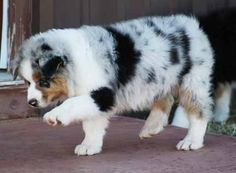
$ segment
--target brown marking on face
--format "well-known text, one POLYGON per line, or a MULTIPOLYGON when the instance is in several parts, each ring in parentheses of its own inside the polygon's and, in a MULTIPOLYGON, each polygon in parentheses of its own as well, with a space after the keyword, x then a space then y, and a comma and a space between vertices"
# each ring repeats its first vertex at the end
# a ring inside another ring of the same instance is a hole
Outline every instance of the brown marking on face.
POLYGON ((68 94, 68 90, 66 80, 62 75, 55 75, 55 77, 53 77, 53 78, 50 82, 50 87, 48 88, 43 88, 42 90, 43 94, 43 98, 48 102, 52 102, 56 100, 67 96, 68 94))
POLYGON ((180 88, 179 93, 180 101, 179 99, 180 105, 181 105, 185 108, 185 112, 186 111, 188 115, 197 115, 200 119, 202 115, 201 113, 201 110, 198 103, 195 100, 193 95, 191 91, 185 89, 181 89, 180 88))
POLYGON ((36 88, 41 91, 43 95, 43 99, 48 103, 52 102, 58 99, 66 97, 68 94, 68 90, 66 80, 63 75, 56 75, 49 80, 51 81, 47 81, 50 83, 50 87, 48 88, 44 87, 40 87, 39 84, 39 80, 41 79, 41 75, 40 72, 35 72, 32 77, 34 81, 36 84, 36 88))
POLYGON ((169 114, 171 109, 174 102, 174 99, 172 95, 167 95, 167 96, 157 100, 157 102, 156 100, 152 106, 152 109, 157 109, 162 111, 168 114, 169 114))

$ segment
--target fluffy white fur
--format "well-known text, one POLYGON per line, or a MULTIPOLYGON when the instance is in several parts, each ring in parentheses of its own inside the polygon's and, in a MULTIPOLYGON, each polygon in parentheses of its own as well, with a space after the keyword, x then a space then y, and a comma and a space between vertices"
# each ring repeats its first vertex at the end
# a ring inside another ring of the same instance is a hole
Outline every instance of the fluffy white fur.
POLYGON ((189 117, 189 129, 187 134, 184 139, 179 142, 176 147, 179 150, 195 150, 200 148, 203 147, 204 135, 206 131, 207 126, 207 122, 209 122, 205 119, 200 119, 195 117, 197 116, 191 115, 187 117, 189 117))
POLYGON ((180 127, 187 128, 189 127, 189 123, 188 116, 185 110, 182 106, 178 106, 174 114, 174 116, 173 120, 171 124, 174 126, 180 127))

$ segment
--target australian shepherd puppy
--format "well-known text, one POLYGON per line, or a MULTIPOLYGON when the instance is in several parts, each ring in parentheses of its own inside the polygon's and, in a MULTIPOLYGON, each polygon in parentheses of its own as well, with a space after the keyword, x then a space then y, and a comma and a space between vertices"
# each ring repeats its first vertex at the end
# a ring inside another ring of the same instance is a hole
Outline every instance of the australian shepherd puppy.
POLYGON ((44 119, 47 123, 54 126, 58 124, 66 126, 74 122, 82 122, 85 135, 83 142, 75 147, 75 155, 91 155, 101 152, 105 133, 109 119, 113 115, 124 111, 135 110, 152 109, 140 134, 141 139, 160 132, 167 123, 169 113, 175 98, 178 98, 180 104, 187 112, 190 124, 186 137, 177 144, 177 150, 195 150, 203 147, 204 137, 208 121, 212 114, 212 78, 214 61, 212 48, 206 35, 195 18, 182 15, 175 15, 166 17, 150 17, 127 21, 105 26, 84 26, 78 29, 66 29, 58 30, 54 29, 47 32, 38 34, 26 40, 19 49, 15 63, 15 76, 18 71, 20 75, 28 84, 28 103, 35 107, 45 107, 63 100, 63 103, 45 114, 44 119))

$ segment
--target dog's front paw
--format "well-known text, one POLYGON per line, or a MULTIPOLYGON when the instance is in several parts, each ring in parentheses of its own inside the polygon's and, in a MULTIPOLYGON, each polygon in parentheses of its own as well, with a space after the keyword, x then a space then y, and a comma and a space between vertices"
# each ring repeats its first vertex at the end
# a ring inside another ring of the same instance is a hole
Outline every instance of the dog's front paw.
POLYGON ((68 116, 59 109, 57 108, 54 109, 45 114, 43 118, 46 123, 48 123, 48 124, 53 126, 60 125, 66 126, 70 124, 70 120, 68 116))
POLYGON ((74 152, 75 154, 79 156, 80 155, 92 155, 100 153, 102 149, 102 147, 94 145, 80 144, 76 146, 74 152))

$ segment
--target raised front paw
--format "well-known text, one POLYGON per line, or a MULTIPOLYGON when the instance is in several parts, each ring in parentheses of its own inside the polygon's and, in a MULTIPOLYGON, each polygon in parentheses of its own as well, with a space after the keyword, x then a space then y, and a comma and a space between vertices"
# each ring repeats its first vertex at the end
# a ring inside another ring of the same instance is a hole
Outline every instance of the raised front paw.
POLYGON ((76 146, 74 152, 75 154, 79 156, 80 155, 92 155, 97 154, 101 152, 102 148, 101 146, 91 145, 84 144, 80 144, 76 146))
POLYGON ((66 126, 70 124, 71 122, 69 118, 69 115, 64 112, 58 107, 59 108, 54 108, 54 109, 46 113, 43 118, 46 123, 53 126, 60 125, 66 126))

